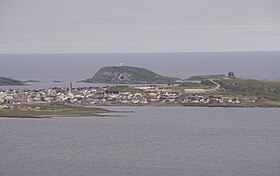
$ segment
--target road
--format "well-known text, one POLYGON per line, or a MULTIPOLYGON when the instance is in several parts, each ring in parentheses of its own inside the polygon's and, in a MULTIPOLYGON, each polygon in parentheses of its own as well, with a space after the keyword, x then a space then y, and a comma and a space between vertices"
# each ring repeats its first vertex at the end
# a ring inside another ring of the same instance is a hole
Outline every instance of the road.
POLYGON ((220 89, 221 85, 220 87, 220 84, 219 84, 213 80, 211 79, 209 79, 212 83, 216 85, 217 86, 211 89, 206 90, 209 91, 218 91, 216 90, 220 89))

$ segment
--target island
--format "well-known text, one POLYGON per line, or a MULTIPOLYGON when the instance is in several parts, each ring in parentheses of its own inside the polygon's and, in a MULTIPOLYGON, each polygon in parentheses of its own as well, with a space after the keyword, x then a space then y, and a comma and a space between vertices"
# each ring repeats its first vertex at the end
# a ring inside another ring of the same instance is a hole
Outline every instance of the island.
POLYGON ((24 85, 24 82, 23 82, 19 80, 14 79, 5 77, 0 77, 0 86, 17 86, 24 85))
POLYGON ((106 67, 99 69, 95 75, 91 78, 84 80, 83 81, 83 82, 92 83, 101 83, 120 84, 164 84, 180 82, 181 80, 177 78, 170 77, 166 77, 159 74, 153 72, 145 68, 128 66, 118 65, 116 66, 112 66, 106 67))

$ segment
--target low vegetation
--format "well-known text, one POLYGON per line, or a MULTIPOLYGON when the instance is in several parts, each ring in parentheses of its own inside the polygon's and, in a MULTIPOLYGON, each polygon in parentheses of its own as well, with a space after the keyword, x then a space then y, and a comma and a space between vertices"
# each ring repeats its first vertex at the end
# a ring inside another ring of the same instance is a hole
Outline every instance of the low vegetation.
POLYGON ((96 74, 91 78, 83 81, 86 82, 94 82, 105 83, 126 84, 137 84, 142 83, 159 84, 163 84, 174 83, 179 79, 177 78, 165 77, 149 70, 144 68, 127 66, 113 66, 109 67, 105 67, 98 70, 96 74))
POLYGON ((225 78, 226 75, 218 74, 220 75, 199 75, 193 76, 186 80, 203 80, 216 79, 220 79, 225 78))
POLYGON ((9 109, 1 109, 0 112, 0 117, 13 117, 32 118, 36 118, 57 117, 72 117, 91 116, 99 116, 100 114, 110 112, 107 110, 98 108, 88 107, 75 106, 61 105, 40 104, 35 104, 31 105, 27 104, 22 104, 20 105, 16 105, 9 109))
POLYGON ((279 101, 280 103, 280 81, 269 81, 255 80, 247 79, 233 78, 229 78, 227 79, 216 79, 215 82, 217 82, 225 92, 226 93, 236 94, 246 96, 251 96, 255 97, 264 98, 275 101, 279 101))

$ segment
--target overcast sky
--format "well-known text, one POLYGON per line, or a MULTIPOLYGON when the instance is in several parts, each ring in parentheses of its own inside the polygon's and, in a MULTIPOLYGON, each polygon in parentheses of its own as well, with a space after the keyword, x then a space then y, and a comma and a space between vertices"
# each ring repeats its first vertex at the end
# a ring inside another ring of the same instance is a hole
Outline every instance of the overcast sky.
POLYGON ((100 52, 168 52, 219 51, 280 51, 280 0, 275 0, 0 0, 0 53, 74 53, 85 52, 89 53, 100 52))

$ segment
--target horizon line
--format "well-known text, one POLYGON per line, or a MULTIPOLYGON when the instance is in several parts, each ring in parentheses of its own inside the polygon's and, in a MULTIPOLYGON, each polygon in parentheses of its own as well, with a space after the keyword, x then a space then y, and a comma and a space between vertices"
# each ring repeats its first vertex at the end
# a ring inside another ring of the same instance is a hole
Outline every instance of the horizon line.
POLYGON ((39 53, 35 52, 17 53, 0 53, 0 55, 23 55, 28 54, 32 55, 43 54, 45 55, 48 54, 52 55, 57 54, 172 54, 189 53, 241 53, 258 52, 280 52, 280 49, 279 51, 275 50, 261 50, 257 51, 251 50, 247 50, 249 51, 186 51, 174 52, 170 51, 162 52, 48 52, 50 53, 42 52, 43 53, 37 52, 39 53))

